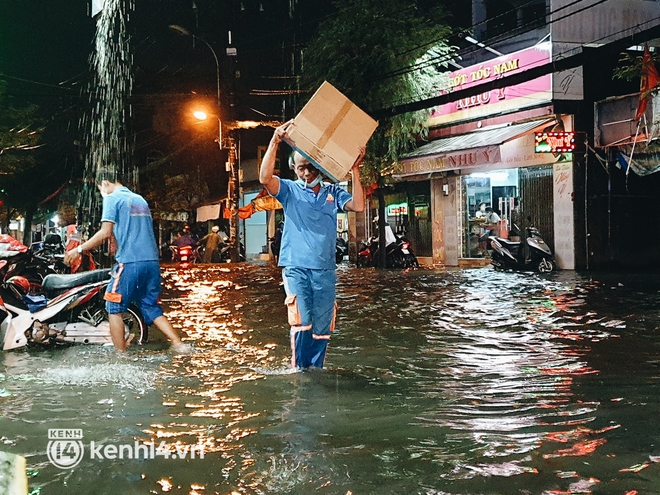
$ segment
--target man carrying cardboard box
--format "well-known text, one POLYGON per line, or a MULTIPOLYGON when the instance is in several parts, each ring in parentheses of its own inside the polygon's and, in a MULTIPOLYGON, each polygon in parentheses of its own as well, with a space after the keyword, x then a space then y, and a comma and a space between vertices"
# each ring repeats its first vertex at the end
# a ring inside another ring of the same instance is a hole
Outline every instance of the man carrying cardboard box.
POLYGON ((291 366, 295 368, 323 367, 327 345, 334 327, 336 314, 335 290, 336 280, 335 252, 337 216, 337 210, 360 212, 364 210, 364 195, 359 174, 359 167, 365 155, 365 149, 361 148, 351 171, 353 191, 352 196, 337 185, 323 182, 319 170, 315 167, 297 151, 292 154, 289 164, 299 178, 295 181, 280 178, 274 175, 274 171, 278 149, 293 121, 289 121, 276 129, 263 158, 260 171, 260 182, 284 207, 285 219, 278 265, 283 267, 283 278, 286 291, 292 352, 291 366))

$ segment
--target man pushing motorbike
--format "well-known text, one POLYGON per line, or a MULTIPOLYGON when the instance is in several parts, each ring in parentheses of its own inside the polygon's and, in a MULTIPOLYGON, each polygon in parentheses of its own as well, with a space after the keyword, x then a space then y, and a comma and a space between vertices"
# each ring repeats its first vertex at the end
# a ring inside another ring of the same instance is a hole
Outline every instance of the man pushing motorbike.
POLYGON ((360 149, 360 154, 351 170, 353 190, 352 196, 337 185, 324 183, 319 170, 297 151, 292 154, 288 164, 298 177, 296 181, 278 178, 274 173, 278 148, 292 122, 289 121, 276 129, 264 156, 260 170, 260 182, 283 205, 285 221, 280 248, 278 266, 283 267, 283 279, 287 297, 292 354, 291 366, 295 368, 323 367, 327 345, 334 327, 336 313, 335 296, 336 273, 335 250, 338 210, 360 212, 364 210, 364 196, 359 173, 359 167, 365 154, 364 148, 360 149))
POLYGON ((97 186, 103 198, 101 229, 88 240, 65 254, 64 262, 69 265, 84 253, 97 247, 105 240, 114 237, 116 241, 115 265, 112 271, 112 277, 104 297, 106 301, 106 309, 109 315, 110 333, 114 345, 118 350, 125 351, 128 344, 125 340, 122 313, 125 312, 131 302, 135 302, 140 309, 147 324, 154 324, 172 343, 173 351, 181 353, 188 353, 193 349, 182 341, 165 316, 158 302, 161 288, 161 278, 157 244, 154 236, 152 216, 147 203, 143 197, 131 191, 121 183, 118 172, 110 169, 101 169, 97 175, 97 186))

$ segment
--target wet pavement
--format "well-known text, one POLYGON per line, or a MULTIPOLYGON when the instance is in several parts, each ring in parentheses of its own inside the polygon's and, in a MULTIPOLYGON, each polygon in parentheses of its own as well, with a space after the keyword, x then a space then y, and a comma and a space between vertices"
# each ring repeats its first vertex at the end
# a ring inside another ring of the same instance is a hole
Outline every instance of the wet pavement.
POLYGON ((120 356, 110 348, 85 346, 0 354, 0 449, 27 456, 31 492, 45 494, 392 494, 660 494, 660 402, 659 280, 643 275, 601 275, 564 272, 546 276, 479 269, 359 270, 344 262, 339 268, 337 331, 330 343, 325 370, 294 372, 289 369, 288 331, 279 271, 270 265, 217 265, 184 269, 165 265, 163 301, 171 320, 198 349, 192 356, 174 356, 154 329, 150 343, 120 356), (79 429, 83 451, 75 467, 63 470, 52 463, 58 452, 49 448, 48 429, 79 429))

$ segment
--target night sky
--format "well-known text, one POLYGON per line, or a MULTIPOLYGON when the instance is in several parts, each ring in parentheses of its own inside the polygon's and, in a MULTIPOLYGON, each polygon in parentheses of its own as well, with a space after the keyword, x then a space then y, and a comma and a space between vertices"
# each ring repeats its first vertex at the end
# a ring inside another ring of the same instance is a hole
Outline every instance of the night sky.
MULTIPOLYGON (((129 12, 128 30, 130 34, 134 73, 134 90, 130 101, 132 114, 127 132, 139 168, 156 158, 168 157, 171 170, 182 170, 200 163, 207 163, 208 181, 213 184, 226 184, 222 176, 224 167, 217 167, 217 145, 213 139, 214 129, 208 129, 206 135, 184 121, 183 114, 190 101, 203 99, 215 105, 217 84, 215 62, 209 48, 200 42, 174 32, 168 25, 180 25, 208 42, 217 54, 221 67, 222 118, 245 120, 280 120, 293 117, 302 97, 292 95, 254 96, 254 90, 284 90, 296 86, 290 76, 298 74, 300 69, 292 59, 292 53, 299 53, 322 20, 332 15, 332 0, 139 0, 129 12), (229 57, 225 54, 230 29, 238 57, 229 57), (295 6, 291 16, 289 8, 295 6)), ((79 124, 88 104, 89 58, 93 50, 96 24, 89 14, 90 2, 86 0, 0 0, 0 75, 9 85, 8 94, 19 107, 24 101, 38 105, 42 116, 48 123, 44 139, 47 144, 45 151, 53 162, 77 162, 71 174, 79 173, 83 156, 77 147, 85 138, 79 124)), ((457 16, 469 24, 469 15, 465 11, 457 16)), ((245 151, 244 158, 256 151, 256 145, 245 151)), ((213 195, 224 195, 224 190, 216 190, 213 195)), ((450 4, 459 4, 460 0, 451 0, 450 4)))

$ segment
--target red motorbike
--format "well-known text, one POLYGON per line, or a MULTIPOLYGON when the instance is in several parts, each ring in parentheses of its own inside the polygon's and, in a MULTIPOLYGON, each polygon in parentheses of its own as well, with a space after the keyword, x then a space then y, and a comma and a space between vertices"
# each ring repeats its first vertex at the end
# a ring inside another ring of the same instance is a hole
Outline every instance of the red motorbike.
POLYGON ((183 246, 178 246, 174 245, 170 247, 172 253, 172 257, 173 261, 182 263, 183 264, 196 263, 199 259, 198 247, 194 246, 187 245, 183 246))

